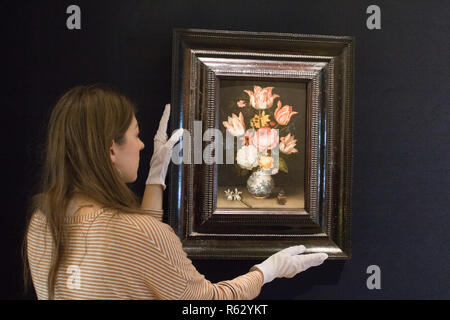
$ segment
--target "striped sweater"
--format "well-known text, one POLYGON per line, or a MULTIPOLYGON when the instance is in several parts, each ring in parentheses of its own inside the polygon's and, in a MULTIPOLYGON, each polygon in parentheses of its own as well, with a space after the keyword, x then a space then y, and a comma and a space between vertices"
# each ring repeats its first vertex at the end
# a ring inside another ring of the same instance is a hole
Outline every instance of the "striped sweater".
MULTIPOLYGON (((259 295, 263 281, 263 275, 258 271, 251 271, 234 279, 213 284, 197 271, 183 250, 181 242, 170 226, 151 215, 128 214, 122 213, 114 215, 104 208, 85 215, 66 217, 66 224, 69 244, 63 254, 62 262, 57 273, 54 299, 183 299, 253 299, 259 295)), ((33 284, 39 299, 48 299, 47 280, 52 250, 51 235, 44 216, 39 210, 32 216, 27 237, 28 241, 28 256, 33 284)), ((161 218, 162 209, 159 213, 161 218)))

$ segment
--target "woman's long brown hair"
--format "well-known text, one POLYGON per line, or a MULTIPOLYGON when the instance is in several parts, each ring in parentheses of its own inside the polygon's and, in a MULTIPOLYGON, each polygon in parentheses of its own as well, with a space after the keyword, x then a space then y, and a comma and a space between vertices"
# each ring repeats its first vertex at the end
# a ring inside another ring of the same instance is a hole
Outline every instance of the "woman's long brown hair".
POLYGON ((58 101, 51 113, 48 123, 46 142, 42 157, 43 165, 39 185, 39 192, 30 199, 28 206, 28 220, 22 248, 22 255, 24 262, 24 277, 25 291, 29 285, 29 268, 27 256, 27 234, 32 214, 39 210, 45 216, 52 235, 52 259, 48 276, 48 298, 53 299, 57 272, 60 265, 66 238, 66 233, 64 225, 65 215, 69 201, 75 193, 93 200, 114 213, 122 212, 142 214, 149 214, 140 208, 140 200, 121 179, 111 160, 110 149, 113 141, 117 144, 121 145, 125 143, 125 133, 130 125, 133 117, 137 111, 136 106, 126 96, 107 86, 99 84, 85 86, 77 86, 65 93, 58 101))

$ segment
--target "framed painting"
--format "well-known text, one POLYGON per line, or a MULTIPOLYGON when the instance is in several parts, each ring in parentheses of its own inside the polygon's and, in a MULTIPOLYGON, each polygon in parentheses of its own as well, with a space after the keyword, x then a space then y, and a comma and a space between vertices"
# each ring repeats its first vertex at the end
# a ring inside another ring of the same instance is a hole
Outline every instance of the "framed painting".
POLYGON ((351 255, 351 201, 354 37, 187 29, 176 29, 173 33, 173 63, 171 131, 182 126, 185 130, 182 140, 172 155, 173 164, 170 169, 169 208, 169 223, 181 239, 184 249, 190 258, 219 259, 242 259, 265 258, 288 246, 302 244, 306 246, 307 253, 324 252, 332 259, 349 259, 351 255))

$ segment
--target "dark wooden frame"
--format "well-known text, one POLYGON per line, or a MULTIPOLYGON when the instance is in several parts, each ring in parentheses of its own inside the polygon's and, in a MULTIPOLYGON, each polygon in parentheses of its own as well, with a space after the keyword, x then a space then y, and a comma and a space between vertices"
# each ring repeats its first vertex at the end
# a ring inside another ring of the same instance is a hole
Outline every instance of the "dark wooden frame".
MULTIPOLYGON (((180 238, 189 257, 195 259, 256 259, 265 258, 283 248, 293 245, 304 244, 307 248, 307 253, 326 252, 331 259, 351 259, 351 206, 354 43, 354 37, 207 30, 176 29, 173 34, 173 59, 171 133, 176 128, 182 127, 193 133, 193 120, 202 120, 203 131, 209 128, 219 128, 216 113, 219 83, 221 79, 234 78, 293 79, 307 83, 307 121, 305 193, 305 213, 294 210, 259 210, 260 214, 242 210, 238 212, 234 209, 217 209, 215 205, 217 197, 217 165, 193 164, 171 165, 169 195, 169 223, 180 238), (226 214, 226 210, 233 210, 233 214, 226 214)), ((210 143, 203 141, 203 147, 210 143)))

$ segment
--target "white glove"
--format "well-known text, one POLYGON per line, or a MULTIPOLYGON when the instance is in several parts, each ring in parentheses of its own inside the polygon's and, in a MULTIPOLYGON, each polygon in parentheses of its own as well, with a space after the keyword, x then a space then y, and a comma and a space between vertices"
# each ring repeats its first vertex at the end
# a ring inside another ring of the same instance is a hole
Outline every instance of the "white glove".
POLYGON ((177 129, 170 138, 168 141, 167 126, 170 113, 170 104, 166 104, 164 112, 159 124, 159 127, 155 136, 154 137, 154 149, 150 164, 149 174, 145 184, 158 184, 162 185, 164 190, 166 189, 165 180, 173 148, 183 134, 183 128, 177 129))
POLYGON ((324 260, 328 258, 327 253, 319 253, 300 255, 302 253, 307 249, 302 245, 289 247, 278 252, 268 258, 260 264, 253 266, 250 270, 255 270, 255 268, 259 269, 264 275, 264 284, 270 282, 276 278, 292 278, 297 274, 308 269, 312 266, 317 266, 323 263, 324 260))

